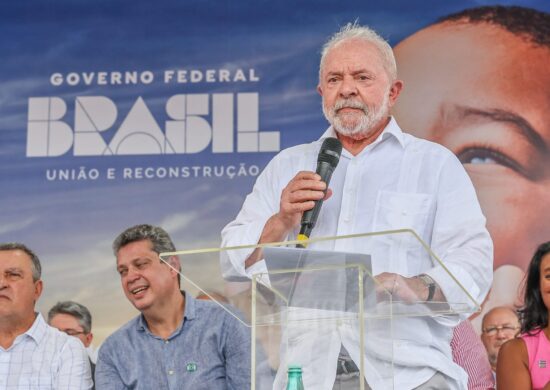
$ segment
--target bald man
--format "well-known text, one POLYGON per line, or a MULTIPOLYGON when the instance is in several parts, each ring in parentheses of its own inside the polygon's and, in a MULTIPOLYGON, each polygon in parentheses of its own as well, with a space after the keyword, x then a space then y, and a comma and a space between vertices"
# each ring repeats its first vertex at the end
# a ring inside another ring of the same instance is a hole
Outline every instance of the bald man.
POLYGON ((500 306, 492 309, 484 315, 482 323, 482 332, 481 339, 486 349, 493 372, 496 373, 496 369, 498 354, 501 346, 507 341, 517 336, 517 335, 520 330, 519 318, 516 312, 512 307, 500 306))

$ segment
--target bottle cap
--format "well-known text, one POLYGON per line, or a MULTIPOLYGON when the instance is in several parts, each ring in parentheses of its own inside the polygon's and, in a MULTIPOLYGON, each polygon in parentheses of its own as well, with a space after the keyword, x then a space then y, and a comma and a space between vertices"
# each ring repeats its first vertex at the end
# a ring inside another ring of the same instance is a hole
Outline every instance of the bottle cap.
POLYGON ((289 364, 288 367, 288 371, 302 371, 302 366, 298 364, 289 364))

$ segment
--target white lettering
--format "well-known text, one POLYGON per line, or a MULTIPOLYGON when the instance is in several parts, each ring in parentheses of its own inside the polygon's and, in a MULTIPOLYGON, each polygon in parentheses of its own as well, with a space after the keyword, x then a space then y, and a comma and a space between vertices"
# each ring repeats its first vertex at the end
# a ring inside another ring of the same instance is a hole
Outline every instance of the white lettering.
POLYGON ((242 70, 240 69, 239 68, 235 74, 233 81, 246 81, 246 78, 242 70))
POLYGON ((199 82, 203 79, 203 74, 201 71, 197 70, 192 70, 190 73, 191 77, 191 81, 192 83, 199 82))
POLYGON ((177 72, 177 79, 178 83, 185 83, 188 81, 187 78, 187 71, 183 70, 177 72))
POLYGON ((87 85, 91 85, 92 82, 94 77, 94 73, 92 72, 90 73, 83 73, 82 76, 83 79, 85 84, 87 85))
POLYGON ((164 72, 164 82, 167 83, 173 78, 174 72, 173 70, 168 70, 164 72))
POLYGON ((219 72, 219 81, 222 82, 229 82, 230 80, 230 74, 229 70, 223 69, 222 68, 219 72))
POLYGON ((115 85, 120 84, 122 84, 122 74, 119 72, 115 72, 111 73, 111 84, 115 85))
POLYGON ((254 70, 253 68, 249 70, 249 81, 253 82, 257 82, 261 79, 255 75, 255 68, 254 70))
POLYGON ((137 84, 137 72, 133 71, 135 72, 126 72, 125 75, 125 84, 137 84))
POLYGON ((107 73, 105 72, 99 72, 97 75, 97 81, 98 85, 106 85, 108 84, 107 79, 107 73))
POLYGON ((50 83, 55 86, 59 86, 63 84, 63 75, 59 73, 55 73, 51 75, 50 79, 50 83))
POLYGON ((68 84, 73 86, 78 84, 80 80, 80 76, 76 73, 69 73, 66 78, 67 85, 68 84))
MULTIPOLYGON (((108 85, 132 85, 143 84, 147 85, 155 82, 155 73, 149 70, 142 71, 123 71, 77 72, 70 72, 66 74, 58 72, 52 73, 49 80, 51 85, 56 86, 67 85, 71 86, 86 85, 86 86, 97 85, 103 86, 108 85)), ((254 68, 229 70, 230 69, 209 69, 205 70, 195 69, 164 70, 162 74, 164 83, 176 83, 180 84, 189 83, 198 83, 202 82, 211 83, 220 82, 218 83, 234 82, 238 83, 247 82, 257 82, 261 80, 254 68)))
POLYGON ((153 82, 154 78, 154 74, 150 71, 145 71, 140 74, 140 81, 144 84, 149 84, 153 82))
MULTIPOLYGON (((75 156, 144 155, 179 154, 189 154, 200 153, 211 147, 212 153, 255 152, 275 152, 280 150, 280 135, 278 131, 260 131, 259 126, 259 93, 219 93, 217 94, 183 94, 171 96, 165 104, 167 119, 163 130, 141 96, 136 100, 125 118, 118 118, 118 110, 115 102, 104 96, 85 96, 77 97, 74 102, 74 122, 72 128, 66 120, 67 107, 65 101, 57 97, 41 97, 29 98, 27 130, 27 157, 51 157, 63 155, 72 149, 75 156), (114 133, 108 141, 103 134, 114 129, 114 133), (117 130, 112 128, 117 121, 121 123, 117 130)), ((237 167, 229 176, 244 175, 245 171, 237 167)))
POLYGON ((213 83, 211 82, 215 82, 215 70, 207 70, 206 73, 206 82, 213 83))

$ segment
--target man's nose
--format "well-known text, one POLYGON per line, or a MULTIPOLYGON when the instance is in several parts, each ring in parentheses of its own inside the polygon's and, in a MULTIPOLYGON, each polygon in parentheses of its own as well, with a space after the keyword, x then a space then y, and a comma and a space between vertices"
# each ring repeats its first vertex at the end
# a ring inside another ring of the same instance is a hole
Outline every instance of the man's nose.
POLYGON ((355 81, 352 77, 344 77, 340 86, 340 90, 339 92, 341 97, 346 99, 357 95, 357 87, 355 81))
POLYGON ((508 338, 507 332, 502 328, 497 328, 496 333, 496 338, 499 339, 504 339, 508 338))
POLYGON ((131 268, 127 270, 126 281, 130 283, 135 281, 139 279, 140 278, 140 274, 135 269, 131 268))

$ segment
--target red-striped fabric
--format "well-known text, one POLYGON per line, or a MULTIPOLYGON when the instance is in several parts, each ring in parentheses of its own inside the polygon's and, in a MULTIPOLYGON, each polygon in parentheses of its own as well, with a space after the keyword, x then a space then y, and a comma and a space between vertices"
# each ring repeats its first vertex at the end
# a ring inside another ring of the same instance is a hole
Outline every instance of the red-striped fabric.
POLYGON ((451 342, 453 361, 462 367, 468 373, 468 390, 480 390, 495 389, 495 384, 494 378, 488 358, 487 353, 482 343, 480 338, 476 333, 469 320, 462 322, 454 328, 453 335, 451 342))

